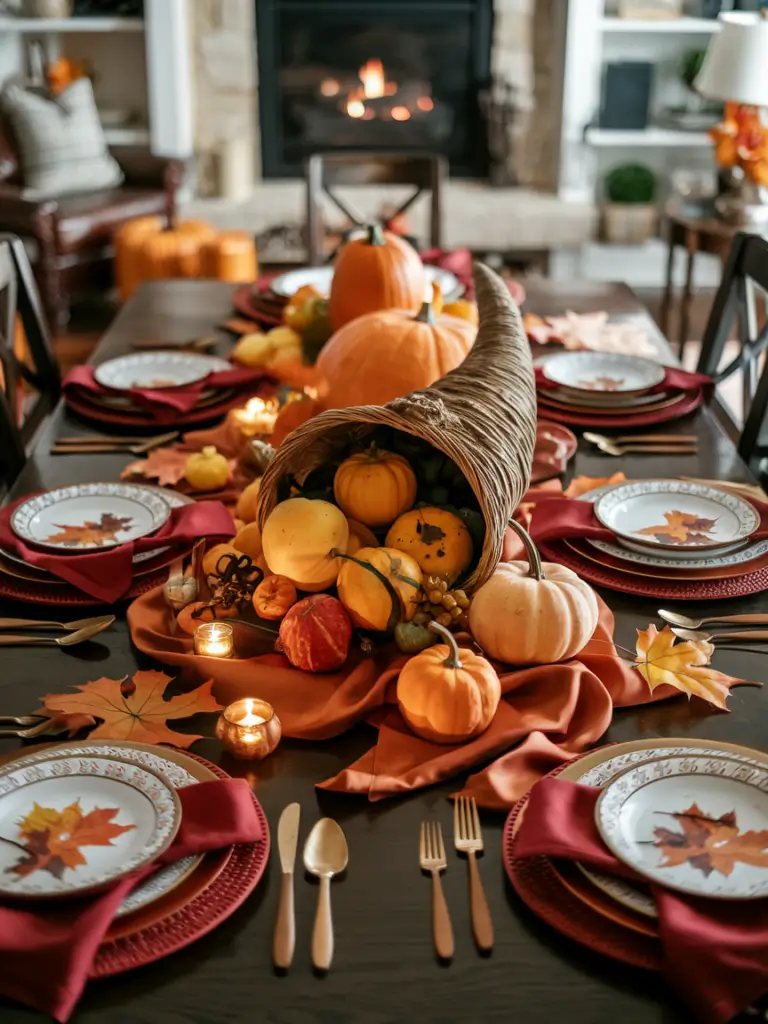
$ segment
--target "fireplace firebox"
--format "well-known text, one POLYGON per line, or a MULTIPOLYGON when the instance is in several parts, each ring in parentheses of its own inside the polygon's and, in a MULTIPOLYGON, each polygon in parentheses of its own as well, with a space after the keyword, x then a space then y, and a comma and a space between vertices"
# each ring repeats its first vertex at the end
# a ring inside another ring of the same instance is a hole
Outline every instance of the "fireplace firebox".
POLYGON ((493 0, 256 0, 262 170, 264 177, 301 176, 305 158, 315 152, 344 151, 436 152, 447 157, 453 177, 487 177, 489 159, 485 128, 478 101, 479 91, 487 86, 490 75, 493 0))

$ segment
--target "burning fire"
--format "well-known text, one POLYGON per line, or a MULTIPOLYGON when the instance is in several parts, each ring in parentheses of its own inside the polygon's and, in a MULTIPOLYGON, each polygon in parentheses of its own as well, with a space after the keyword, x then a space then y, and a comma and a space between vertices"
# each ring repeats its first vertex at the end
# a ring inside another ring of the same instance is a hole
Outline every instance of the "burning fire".
POLYGON ((367 61, 359 70, 358 75, 363 87, 363 93, 366 98, 379 98, 385 95, 386 82, 384 70, 381 60, 373 58, 367 61))
POLYGON ((436 104, 428 94, 429 86, 425 83, 411 83, 402 88, 396 81, 388 79, 381 58, 369 58, 358 70, 357 79, 343 83, 335 78, 324 78, 318 89, 322 95, 328 98, 339 97, 339 106, 351 119, 370 120, 378 117, 401 122, 405 122, 431 112, 436 104), (391 97, 391 105, 385 101, 391 97))

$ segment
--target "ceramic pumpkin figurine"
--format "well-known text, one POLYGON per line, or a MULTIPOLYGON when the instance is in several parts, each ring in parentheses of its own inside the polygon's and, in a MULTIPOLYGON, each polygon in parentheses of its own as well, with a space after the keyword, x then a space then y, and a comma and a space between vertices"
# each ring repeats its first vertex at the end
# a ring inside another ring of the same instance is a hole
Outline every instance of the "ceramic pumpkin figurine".
POLYGON ((412 507, 416 497, 417 485, 416 476, 407 460, 403 456, 379 449, 373 443, 366 451, 353 454, 339 466, 334 477, 334 497, 346 515, 370 527, 381 527, 392 523, 399 515, 412 507))
POLYGON ((417 610, 421 597, 422 572, 414 559, 400 551, 384 547, 363 547, 352 556, 345 557, 337 579, 338 594, 354 625, 364 629, 383 631, 393 627, 399 621, 409 621, 417 610))
POLYGON ((459 743, 477 736, 489 726, 496 712, 501 694, 499 677, 490 662, 468 649, 459 648, 450 631, 433 622, 429 628, 438 631, 445 642, 429 648, 409 659, 401 671, 397 685, 397 699, 400 710, 411 729, 422 738, 440 743, 459 743))
POLYGON ((279 638, 283 651, 292 665, 305 671, 322 672, 337 669, 346 661, 352 636, 352 625, 341 603, 335 598, 326 594, 313 594, 292 605, 280 624, 279 638))
POLYGON ((426 388, 462 363, 472 347, 477 331, 476 325, 452 316, 435 316, 431 303, 424 303, 416 314, 400 309, 388 309, 362 316, 338 330, 321 349, 315 368, 325 409, 365 404, 383 405, 412 391, 426 388))
POLYGON ((252 601, 255 612, 261 618, 272 620, 282 619, 288 611, 297 601, 297 591, 293 583, 285 577, 280 575, 272 575, 266 577, 256 588, 253 594, 252 601))
POLYGON ((349 531, 346 517, 337 506, 323 500, 298 497, 288 499, 276 505, 266 520, 262 532, 262 544, 263 554, 272 572, 285 576, 293 582, 298 589, 308 591, 322 591, 335 583, 342 563, 337 552, 346 553, 349 531))
POLYGON ((334 332, 360 315, 383 309, 404 309, 415 314, 424 298, 426 282, 424 267, 417 252, 410 244, 391 232, 383 231, 379 225, 370 225, 363 237, 351 239, 341 250, 336 260, 329 298, 329 319, 334 332))
POLYGON ((511 664, 546 664, 570 658, 577 654, 590 639, 597 625, 599 613, 596 595, 591 587, 568 568, 554 563, 543 563, 533 542, 525 530, 513 521, 509 523, 523 539, 529 562, 501 562, 488 581, 475 591, 469 611, 470 629, 477 642, 490 657, 511 664))
POLYGON ((229 461, 217 451, 216 447, 211 445, 205 445, 201 452, 191 454, 188 458, 185 465, 185 478, 192 488, 199 491, 214 491, 222 489, 228 483, 230 476, 230 470, 229 461))
POLYGON ((411 555, 424 572, 441 577, 450 583, 456 580, 471 564, 473 556, 473 544, 468 528, 455 513, 435 507, 423 507, 407 512, 396 520, 386 535, 386 545, 411 555))

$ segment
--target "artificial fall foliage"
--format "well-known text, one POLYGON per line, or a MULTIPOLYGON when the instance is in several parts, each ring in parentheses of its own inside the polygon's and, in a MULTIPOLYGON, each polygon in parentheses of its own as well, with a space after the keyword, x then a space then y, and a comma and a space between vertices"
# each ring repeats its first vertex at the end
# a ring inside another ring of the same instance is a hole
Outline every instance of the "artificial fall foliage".
POLYGON ((603 486, 621 483, 625 481, 627 476, 622 472, 618 472, 608 477, 597 478, 584 475, 581 475, 574 478, 564 492, 564 496, 570 498, 577 498, 584 494, 603 486))
POLYGON ((123 518, 110 513, 102 513, 99 522, 88 521, 77 525, 70 525, 54 524, 61 532, 47 538, 47 542, 63 546, 101 546, 107 542, 116 541, 118 533, 129 528, 132 522, 131 517, 123 518))
POLYGON ((159 486, 173 486, 184 478, 186 463, 190 453, 173 447, 155 449, 144 459, 140 459, 129 464, 121 473, 121 478, 125 479, 136 476, 157 480, 159 486))
POLYGON ((119 808, 96 808, 84 815, 79 800, 60 811, 33 803, 33 810, 18 823, 19 846, 26 852, 24 858, 6 870, 19 876, 24 877, 38 870, 45 870, 60 880, 66 868, 74 868, 87 864, 87 858, 82 852, 82 847, 97 846, 112 846, 111 840, 132 829, 134 825, 119 826, 111 820, 119 812, 119 808))
POLYGON ((679 833, 663 826, 654 829, 654 843, 665 855, 660 867, 673 867, 688 863, 708 877, 713 871, 729 877, 737 862, 759 867, 768 867, 768 830, 739 832, 735 811, 731 811, 718 818, 707 816, 695 803, 680 813, 670 813, 680 827, 679 833))
POLYGON ((697 696, 726 711, 726 699, 731 687, 735 685, 761 685, 740 680, 715 670, 709 667, 714 645, 706 641, 678 641, 668 624, 660 633, 652 623, 644 630, 637 630, 638 637, 636 647, 637 660, 636 667, 653 691, 659 686, 669 685, 690 696, 697 696))
POLYGON ((157 670, 136 671, 131 680, 126 677, 120 680, 103 677, 77 687, 78 693, 50 694, 42 698, 44 713, 51 716, 90 715, 102 722, 89 736, 93 739, 107 739, 170 744, 185 749, 202 736, 175 732, 167 727, 167 720, 187 717, 199 713, 221 711, 221 707, 212 696, 212 679, 189 692, 165 699, 164 693, 172 678, 157 670))

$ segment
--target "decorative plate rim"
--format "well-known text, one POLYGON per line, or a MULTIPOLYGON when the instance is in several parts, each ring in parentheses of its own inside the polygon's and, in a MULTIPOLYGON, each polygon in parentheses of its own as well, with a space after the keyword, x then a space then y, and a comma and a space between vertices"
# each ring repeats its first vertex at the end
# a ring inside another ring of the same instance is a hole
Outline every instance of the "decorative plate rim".
POLYGON ((207 355, 203 353, 179 352, 163 350, 159 352, 150 352, 132 353, 108 359, 94 367, 94 378, 97 384, 114 391, 128 391, 136 389, 159 390, 173 390, 179 387, 185 387, 204 379, 212 373, 231 369, 231 364, 220 357, 207 355), (201 370, 200 374, 179 384, 170 384, 155 388, 145 385, 118 385, 109 379, 111 369, 130 368, 135 365, 141 366, 145 364, 159 363, 189 365, 196 360, 200 361, 197 368, 201 370))

